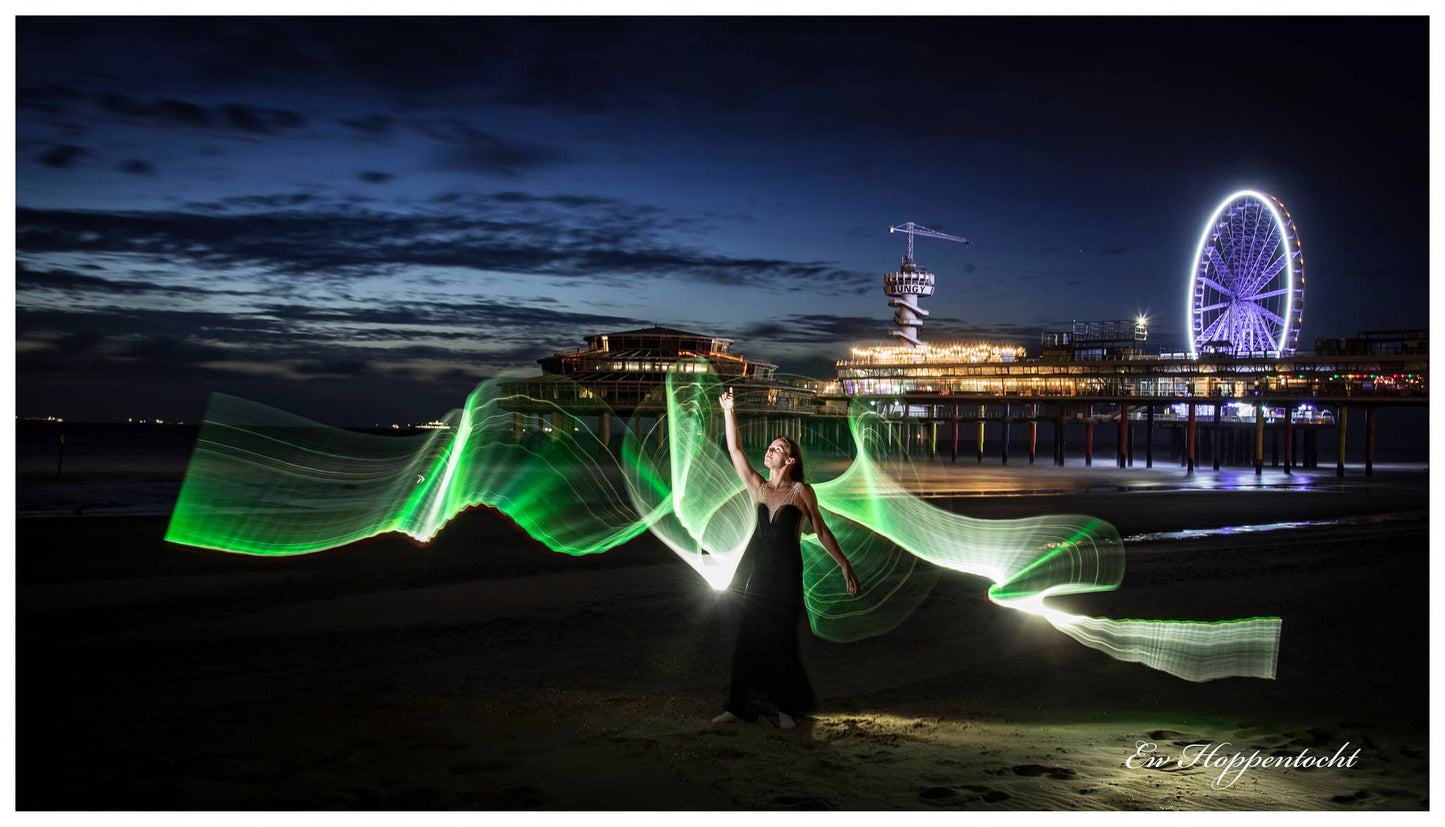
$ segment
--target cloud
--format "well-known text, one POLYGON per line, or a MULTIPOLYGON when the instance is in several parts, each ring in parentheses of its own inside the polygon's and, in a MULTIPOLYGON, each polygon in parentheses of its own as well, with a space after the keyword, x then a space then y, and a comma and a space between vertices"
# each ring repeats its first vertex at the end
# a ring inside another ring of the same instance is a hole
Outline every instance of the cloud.
POLYGON ((350 129, 368 136, 380 137, 393 134, 397 127, 397 120, 390 115, 382 114, 371 114, 346 118, 338 118, 336 122, 350 129))
POLYGON ((209 109, 200 105, 168 98, 145 100, 118 93, 105 93, 94 96, 95 104, 104 111, 134 119, 148 120, 170 125, 193 127, 211 127, 215 121, 209 109))
POLYGON ((75 165, 80 158, 90 155, 90 151, 83 147, 72 145, 59 145, 47 151, 38 158, 39 162, 53 168, 69 168, 75 165))
MULTIPOLYGON (((285 386, 325 379, 356 381, 348 393, 375 394, 375 383, 383 381, 399 399, 414 400, 444 391, 455 397, 443 400, 449 408, 481 377, 505 368, 533 368, 542 355, 578 344, 584 332, 638 328, 645 323, 640 319, 532 308, 508 302, 476 301, 322 307, 259 303, 244 311, 180 310, 162 305, 106 306, 93 309, 17 307, 19 388, 70 387, 89 389, 150 386, 160 387, 157 398, 175 402, 183 394, 201 398, 205 390, 244 380, 272 394, 302 398, 307 392, 302 386, 283 392, 285 386), (403 326, 389 330, 378 325, 389 323, 403 326)), ((366 406, 369 411, 386 404, 373 397, 366 406)))
POLYGON ((145 295, 194 296, 201 297, 262 295, 254 291, 203 288, 187 285, 166 285, 145 281, 121 281, 87 275, 64 269, 35 270, 23 262, 17 262, 15 282, 19 299, 23 300, 24 294, 39 291, 62 291, 73 295, 78 294, 93 296, 140 296, 145 295))
POLYGON ((575 155, 544 144, 506 139, 492 133, 475 128, 456 117, 432 121, 418 120, 411 123, 414 130, 442 145, 433 157, 433 165, 440 169, 479 174, 515 178, 529 171, 554 167, 579 160, 575 155))
POLYGON ((16 88, 16 108, 50 114, 63 114, 68 110, 69 104, 84 98, 84 92, 65 85, 51 83, 38 85, 21 85, 16 88))
POLYGON ((797 285, 837 285, 847 288, 873 279, 830 262, 736 257, 686 243, 680 234, 708 226, 697 216, 668 214, 649 206, 587 196, 529 196, 520 193, 470 194, 455 193, 401 212, 382 212, 304 192, 247 196, 186 204, 186 211, 132 211, 116 212, 17 208, 16 251, 32 258, 63 253, 132 255, 173 267, 206 271, 246 268, 264 279, 355 279, 417 272, 419 268, 442 268, 611 282, 623 277, 744 286, 764 290, 784 290, 797 285))
POLYGON ((155 170, 153 165, 145 161, 137 159, 129 159, 122 162, 118 167, 119 170, 125 173, 143 176, 149 176, 154 174, 155 170))
POLYGON ((227 123, 234 128, 243 131, 269 135, 285 129, 295 129, 304 126, 306 121, 302 115, 291 110, 268 108, 232 103, 221 107, 227 123))
POLYGON ((229 129, 249 133, 271 135, 287 130, 300 129, 307 124, 306 118, 294 110, 258 106, 235 102, 212 106, 170 98, 142 98, 114 92, 108 92, 93 96, 96 106, 103 111, 131 120, 139 120, 167 126, 210 129, 229 129))
POLYGON ((358 174, 358 178, 364 182, 369 183, 385 183, 393 179, 393 175, 389 173, 377 171, 365 171, 358 174))

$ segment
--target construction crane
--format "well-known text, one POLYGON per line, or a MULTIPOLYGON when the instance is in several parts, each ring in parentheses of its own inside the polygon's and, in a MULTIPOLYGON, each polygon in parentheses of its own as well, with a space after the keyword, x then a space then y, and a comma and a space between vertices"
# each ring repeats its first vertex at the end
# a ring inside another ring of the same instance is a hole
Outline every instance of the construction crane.
POLYGON ((907 251, 898 272, 884 274, 884 293, 890 297, 889 306, 895 308, 893 320, 899 329, 889 333, 917 349, 926 345, 918 338, 919 330, 930 313, 918 305, 919 298, 933 295, 935 279, 934 275, 923 268, 917 267, 913 255, 913 235, 918 235, 957 242, 971 247, 971 242, 964 238, 939 232, 909 222, 888 228, 890 233, 901 232, 908 235, 907 251))
POLYGON ((889 233, 900 232, 908 235, 905 261, 911 264, 914 260, 913 253, 913 235, 917 235, 962 243, 966 246, 971 246, 971 242, 965 238, 936 231, 917 225, 910 221, 904 224, 889 227, 889 233))

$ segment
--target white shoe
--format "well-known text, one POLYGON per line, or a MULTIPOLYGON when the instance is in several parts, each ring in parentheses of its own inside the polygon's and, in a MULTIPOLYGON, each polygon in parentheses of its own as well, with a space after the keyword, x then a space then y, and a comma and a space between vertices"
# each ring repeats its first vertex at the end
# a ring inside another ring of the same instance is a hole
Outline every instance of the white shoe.
POLYGON ((712 719, 712 723, 717 724, 722 724, 731 723, 739 720, 738 717, 729 711, 725 711, 712 719))
POLYGON ((779 713, 779 728, 783 730, 791 730, 796 728, 797 724, 793 717, 785 713, 779 713))

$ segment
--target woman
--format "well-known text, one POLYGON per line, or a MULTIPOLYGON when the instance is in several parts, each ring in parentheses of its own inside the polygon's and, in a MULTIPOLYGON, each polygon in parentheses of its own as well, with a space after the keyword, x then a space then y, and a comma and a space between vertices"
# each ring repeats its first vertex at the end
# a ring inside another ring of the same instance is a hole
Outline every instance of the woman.
POLYGON ((815 699, 798 655, 797 628, 803 593, 800 539, 805 518, 811 524, 821 544, 842 568, 849 594, 856 597, 860 588, 851 566, 819 513, 815 492, 804 482, 803 459, 799 446, 789 437, 779 437, 770 444, 764 457, 768 480, 756 473, 739 447, 731 387, 721 398, 727 445, 733 467, 757 505, 757 526, 734 580, 735 587, 741 581, 741 620, 735 652, 730 694, 725 711, 714 719, 714 723, 726 723, 753 716, 750 707, 753 694, 766 695, 778 709, 780 729, 796 728, 795 716, 811 710, 815 699))

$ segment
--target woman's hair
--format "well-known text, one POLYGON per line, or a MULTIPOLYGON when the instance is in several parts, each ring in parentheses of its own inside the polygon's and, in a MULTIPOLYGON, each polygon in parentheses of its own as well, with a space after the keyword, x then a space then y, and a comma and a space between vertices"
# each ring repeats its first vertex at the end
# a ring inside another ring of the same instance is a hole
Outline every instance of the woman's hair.
POLYGON ((790 475, 795 482, 805 482, 804 463, 804 459, 800 445, 790 437, 785 435, 779 435, 776 439, 784 441, 788 447, 790 457, 795 460, 794 464, 791 466, 792 470, 790 475))

